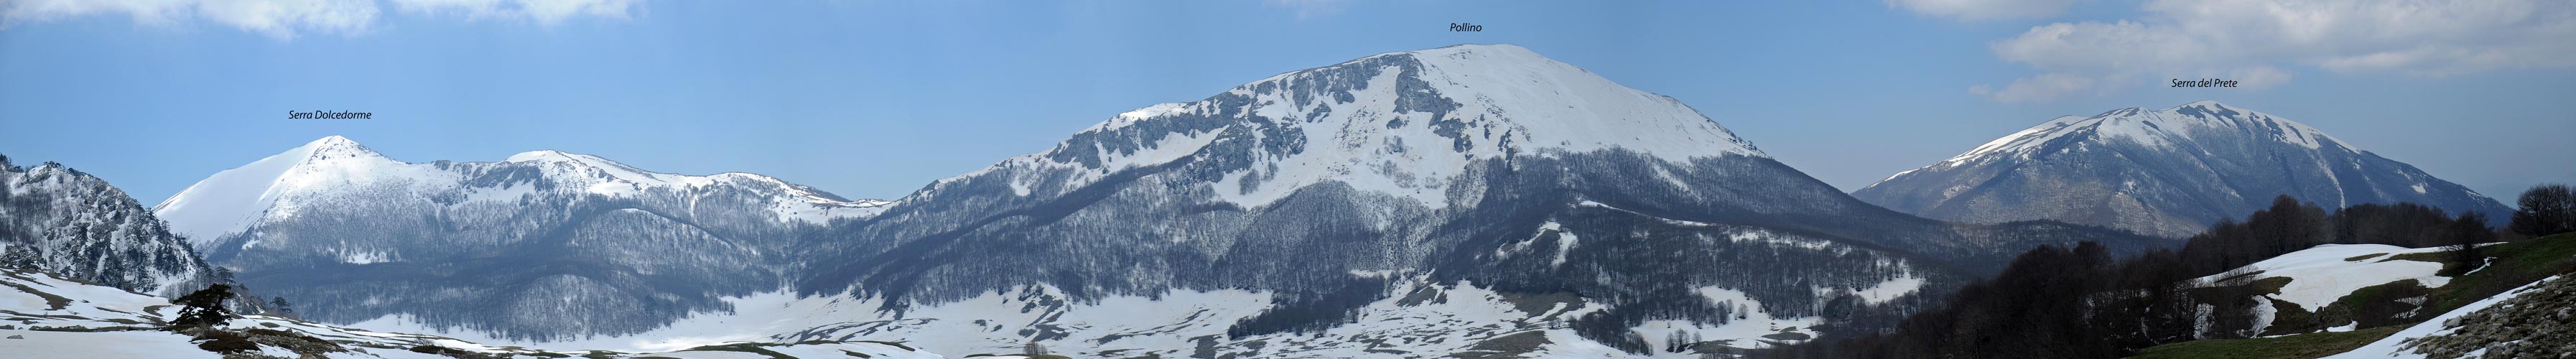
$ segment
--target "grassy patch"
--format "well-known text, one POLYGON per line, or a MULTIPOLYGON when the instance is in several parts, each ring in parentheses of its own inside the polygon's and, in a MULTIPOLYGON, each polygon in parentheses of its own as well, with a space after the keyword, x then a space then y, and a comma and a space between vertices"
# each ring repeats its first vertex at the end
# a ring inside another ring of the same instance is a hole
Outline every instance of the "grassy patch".
POLYGON ((2424 287, 2416 280, 2402 280, 2383 284, 2360 288, 2330 304, 2323 311, 2338 312, 2360 328, 2369 328, 2410 324, 2438 315, 2443 312, 2424 310, 2420 304, 2406 302, 2406 298, 2427 297, 2432 290, 2424 287), (2406 313, 2413 314, 2401 318, 2406 313))
POLYGON ((2265 338, 2203 340, 2163 345, 2140 350, 2132 359, 2194 358, 2199 359, 2312 359, 2342 353, 2392 335, 2403 327, 2386 327, 2345 332, 2324 332, 2265 338))
POLYGON ((1537 293, 1504 292, 1500 293, 1505 301, 1512 304, 1518 310, 1533 315, 1540 315, 1554 309, 1560 303, 1564 304, 1568 311, 1576 310, 1583 307, 1583 300, 1573 293, 1567 292, 1537 293))
POLYGON ((4 285, 39 297, 46 301, 49 311, 65 309, 71 302, 70 298, 63 297, 49 293, 37 290, 33 288, 15 283, 10 283, 0 282, 0 285, 4 285))
POLYGON ((2281 290, 2288 284, 2292 282, 2294 278, 2286 277, 2271 277, 2258 280, 2248 284, 2258 293, 2267 294, 2281 294, 2281 290))
POLYGON ((2427 318, 2535 281, 2576 268, 2576 233, 2567 233, 2481 247, 2481 251, 2494 257, 2487 266, 2454 278, 2442 287, 2434 288, 2423 312, 2427 318))
POLYGON ((2269 336, 2296 333, 2302 333, 2319 331, 2331 326, 2340 325, 2341 322, 2333 320, 2307 310, 2296 304, 2278 299, 2265 298, 2274 309, 2275 313, 2272 321, 2261 335, 2269 336))
POLYGON ((2351 261, 2355 262, 2369 259, 2375 257, 2381 256, 2387 253, 2373 253, 2347 258, 2343 261, 2351 261))
POLYGON ((1526 331, 1497 337, 1480 342, 1472 346, 1467 350, 1450 354, 1446 357, 1465 359, 1483 359, 1520 358, 1520 355, 1535 351, 1552 342, 1546 337, 1545 332, 1535 331, 1526 331))

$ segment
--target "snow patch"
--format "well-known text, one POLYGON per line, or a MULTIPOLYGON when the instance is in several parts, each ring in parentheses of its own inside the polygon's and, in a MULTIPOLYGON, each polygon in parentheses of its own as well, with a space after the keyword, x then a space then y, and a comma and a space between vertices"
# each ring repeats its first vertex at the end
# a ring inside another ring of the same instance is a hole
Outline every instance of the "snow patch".
MULTIPOLYGON (((2297 304, 2303 309, 2314 312, 2357 289, 2404 280, 2414 280, 2429 288, 2437 288, 2447 284, 2452 278, 2434 275, 2443 267, 2441 263, 2388 259, 2403 254, 2438 252, 2441 248, 2411 248, 2374 244, 2326 244, 2260 261, 2230 272, 2237 273, 2261 272, 2244 280, 2258 280, 2263 278, 2284 277, 2292 279, 2278 294, 2266 296, 2297 304), (2355 263, 2346 259, 2369 254, 2384 254, 2355 263)), ((2214 285, 2231 274, 2223 273, 2194 280, 2214 285)))

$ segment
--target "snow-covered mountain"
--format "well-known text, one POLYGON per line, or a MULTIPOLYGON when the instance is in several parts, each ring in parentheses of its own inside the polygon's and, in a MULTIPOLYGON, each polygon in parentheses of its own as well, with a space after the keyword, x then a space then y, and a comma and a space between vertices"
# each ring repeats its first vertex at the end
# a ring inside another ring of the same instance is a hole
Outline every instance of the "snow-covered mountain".
POLYGON ((2204 100, 2163 110, 2119 109, 2088 117, 2064 116, 2003 137, 1943 161, 1900 173, 1852 193, 1857 197, 1889 208, 1932 218, 1980 223, 2043 219, 2119 228, 2157 236, 2180 237, 2192 235, 2221 219, 2239 218, 2266 205, 2274 196, 2284 194, 2333 208, 2364 203, 2410 202, 2438 207, 2455 213, 2483 212, 2500 221, 2511 211, 2500 203, 2459 185, 2436 178, 2412 166, 2363 151, 2307 125, 2260 112, 2204 100))
POLYGON ((214 280, 216 273, 196 253, 185 240, 129 196, 97 177, 51 162, 30 168, 15 166, 4 156, 0 156, 0 266, 41 270, 69 275, 77 279, 130 290, 164 294, 197 289, 214 280))
POLYGON ((846 200, 818 190, 759 175, 739 173, 693 176, 649 172, 594 156, 552 151, 523 152, 500 162, 400 162, 343 137, 332 136, 211 176, 154 207, 176 232, 186 234, 210 262, 235 270, 241 283, 301 304, 308 319, 348 323, 401 313, 440 326, 463 326, 531 339, 576 333, 620 333, 646 329, 689 311, 723 309, 718 296, 779 288, 792 266, 786 257, 798 234, 839 219, 867 217, 884 203, 846 200))
POLYGON ((1263 78, 1197 102, 1156 105, 1115 116, 1043 152, 1008 159, 985 169, 937 181, 869 218, 840 223, 819 239, 799 294, 863 301, 876 315, 796 331, 794 336, 835 338, 904 329, 971 339, 949 345, 996 348, 1030 342, 1085 355, 1403 356, 1383 351, 1469 351, 1570 355, 1590 349, 1623 355, 1717 352, 1883 326, 1957 284, 1966 272, 1989 270, 2034 245, 2096 239, 2129 250, 2162 243, 2087 227, 2041 222, 1989 226, 1955 225, 1897 213, 1861 202, 1778 162, 1679 101, 1618 85, 1593 73, 1508 45, 1464 45, 1380 55, 1263 78), (1067 311, 1030 318, 984 318, 951 309, 988 301, 1004 315, 1060 306, 1067 311), (1210 291, 1241 294, 1202 305, 1149 300, 1199 297, 1210 291), (1076 305, 1009 301, 1015 293, 1041 293, 1076 305))
POLYGON ((1780 163, 1679 101, 1627 87, 1512 45, 1465 45, 1380 55, 1270 77, 1194 102, 1156 105, 1112 117, 1047 150, 939 181, 894 202, 848 201, 765 177, 735 174, 695 177, 651 173, 588 156, 533 151, 504 162, 401 163, 333 137, 210 178, 157 207, 183 233, 200 233, 211 262, 240 270, 242 282, 297 302, 307 318, 521 345, 660 348, 711 340, 911 340, 936 353, 1010 353, 1033 345, 1080 356, 1402 357, 1416 353, 1482 352, 1498 356, 1693 356, 1884 328, 1980 271, 1991 271, 2031 246, 2093 239, 2127 251, 2162 246, 2161 240, 2055 221, 1966 226, 1911 216, 1864 203, 1780 163))

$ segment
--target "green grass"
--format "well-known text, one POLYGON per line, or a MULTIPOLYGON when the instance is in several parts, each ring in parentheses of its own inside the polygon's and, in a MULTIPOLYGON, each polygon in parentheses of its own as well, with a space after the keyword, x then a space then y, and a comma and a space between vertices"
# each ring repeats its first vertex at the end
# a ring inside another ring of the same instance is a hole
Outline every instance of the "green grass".
POLYGON ((2488 266, 2454 278, 2448 283, 2433 290, 2426 313, 2443 313, 2541 279, 2576 268, 2576 233, 2566 233, 2482 247, 2482 252, 2495 258, 2488 266))
POLYGON ((2142 350, 2131 359, 2311 359, 2342 353, 2392 335, 2403 327, 2387 327, 2346 332, 2321 332, 2268 338, 2203 340, 2163 345, 2142 350))
POLYGON ((1522 354, 1533 352, 1551 343, 1543 331, 1526 331, 1496 337, 1477 343, 1466 350, 1448 354, 1447 358, 1474 359, 1520 358, 1522 354))
POLYGON ((2261 279, 2248 284, 2258 293, 2267 294, 2281 294, 2281 290, 2294 280, 2289 277, 2270 277, 2261 279))

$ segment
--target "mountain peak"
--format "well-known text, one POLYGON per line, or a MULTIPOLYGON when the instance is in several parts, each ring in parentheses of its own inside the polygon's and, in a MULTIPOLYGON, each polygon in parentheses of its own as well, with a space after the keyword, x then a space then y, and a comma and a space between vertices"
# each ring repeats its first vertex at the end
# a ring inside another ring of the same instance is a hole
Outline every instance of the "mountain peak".
POLYGON ((315 140, 290 150, 285 153, 305 153, 299 158, 307 160, 324 160, 338 158, 358 158, 362 157, 381 158, 387 158, 381 154, 355 141, 339 135, 334 135, 315 140))
POLYGON ((307 143, 306 146, 339 145, 356 145, 356 142, 341 135, 331 135, 307 143))
POLYGON ((192 244, 201 245, 223 235, 239 231, 243 225, 263 215, 276 198, 275 187, 300 183, 336 182, 403 164, 345 137, 335 135, 322 138, 242 166, 222 171, 183 190, 153 207, 155 213, 167 220, 173 232, 187 236, 192 244))
MULTIPOLYGON (((1580 67, 1553 60, 1514 44, 1462 44, 1430 49, 1383 53, 1326 66, 1283 73, 1235 87, 1227 92, 1198 102, 1159 104, 1124 113, 1086 129, 1083 133, 1108 133, 1146 122, 1167 122, 1161 127, 1211 131, 1228 124, 1208 123, 1171 126, 1172 118, 1236 117, 1238 127, 1321 130, 1308 135, 1329 135, 1338 142, 1377 142, 1388 137, 1411 137, 1413 131, 1433 132, 1414 145, 1447 147, 1473 158, 1491 158, 1512 153, 1549 151, 1586 152, 1618 148, 1674 161, 1729 155, 1768 157, 1751 144, 1678 100, 1620 85, 1580 67)), ((1061 146, 1065 150, 1088 150, 1088 146, 1061 146)), ((1163 134, 1138 134, 1156 140, 1163 134)))
MULTIPOLYGON (((1327 182, 1351 183, 1358 190, 1396 195, 1436 207, 1446 206, 1449 191, 1431 179, 1454 179, 1479 161, 1620 151, 1672 163, 1731 156, 1762 157, 1768 156, 1698 111, 1672 98, 1620 85, 1580 67, 1549 59, 1520 46, 1471 44, 1371 55, 1331 65, 1281 73, 1253 81, 1199 101, 1154 105, 1112 116, 1050 149, 936 183, 932 186, 1007 168, 1058 168, 1072 170, 1057 189, 1074 188, 1122 170, 1167 164, 1191 157, 1220 158, 1202 170, 1227 202, 1248 206, 1266 205, 1301 187, 1327 182)), ((1029 195, 1045 178, 1013 178, 1014 193, 1029 195)))
POLYGON ((2211 131, 2258 134, 2270 139, 2314 149, 2330 144, 2349 149, 2348 145, 2304 124, 2254 111, 2205 100, 2160 110, 2133 107, 2111 110, 2089 117, 2063 116, 2000 138, 1934 165, 1954 165, 1992 155, 2031 155, 2049 148, 2064 147, 2049 145, 2063 141, 2094 141, 2125 140, 2158 147, 2195 142, 2194 132, 2211 131))
POLYGON ((567 162, 589 164, 615 164, 619 167, 625 167, 622 164, 592 155, 565 152, 558 150, 538 150, 519 153, 508 157, 503 162, 517 163, 526 162, 567 162))

